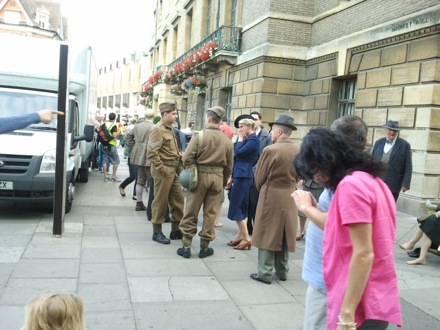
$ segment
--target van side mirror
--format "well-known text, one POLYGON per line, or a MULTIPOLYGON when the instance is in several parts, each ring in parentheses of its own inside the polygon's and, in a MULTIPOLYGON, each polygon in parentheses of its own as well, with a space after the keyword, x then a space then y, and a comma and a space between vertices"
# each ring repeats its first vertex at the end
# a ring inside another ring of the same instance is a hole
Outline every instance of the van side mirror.
POLYGON ((84 140, 87 142, 92 142, 94 137, 94 129, 95 129, 94 125, 92 125, 86 124, 84 127, 84 132, 82 135, 76 136, 73 139, 74 142, 76 142, 84 140))

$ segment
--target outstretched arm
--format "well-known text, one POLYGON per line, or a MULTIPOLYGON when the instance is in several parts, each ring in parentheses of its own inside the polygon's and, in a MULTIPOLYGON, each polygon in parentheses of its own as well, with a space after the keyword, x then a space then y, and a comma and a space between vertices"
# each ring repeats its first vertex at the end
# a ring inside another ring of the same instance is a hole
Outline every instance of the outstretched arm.
POLYGON ((36 112, 23 114, 14 116, 0 118, 0 134, 2 134, 27 127, 27 126, 41 122, 46 123, 46 124, 51 122, 54 114, 63 115, 63 113, 59 111, 46 109, 36 112))

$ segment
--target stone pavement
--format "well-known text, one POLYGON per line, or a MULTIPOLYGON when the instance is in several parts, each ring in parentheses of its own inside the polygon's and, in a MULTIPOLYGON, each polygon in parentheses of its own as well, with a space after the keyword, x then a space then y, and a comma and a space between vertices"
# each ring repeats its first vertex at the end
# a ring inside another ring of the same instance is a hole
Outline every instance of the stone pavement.
MULTIPOLYGON (((305 241, 298 242, 296 253, 289 254, 291 271, 286 282, 280 282, 275 277, 271 286, 250 280, 249 274, 256 271, 257 248, 246 251, 236 251, 226 245, 234 236, 237 226, 227 219, 227 202, 223 206, 221 222, 225 225, 217 230, 217 238, 211 245, 215 251, 214 256, 204 259, 198 259, 199 238, 194 239, 191 259, 184 259, 175 253, 181 242, 173 240, 170 245, 161 245, 151 240, 152 228, 144 213, 135 211, 135 201, 131 200, 132 184, 126 188, 127 198, 120 197, 117 183, 105 182, 101 173, 91 172, 88 184, 76 184, 76 198, 71 212, 65 216, 65 231, 61 238, 52 237, 52 215, 44 210, 26 206, 12 207, 0 206, 0 330, 15 330, 23 326, 25 302, 41 292, 58 290, 76 293, 84 299, 87 328, 91 330, 197 329, 302 329, 306 286, 300 277, 305 241)), ((403 329, 440 329, 440 310, 437 305, 440 288, 439 272, 440 257, 429 253, 427 266, 409 266, 404 262, 410 259, 396 244, 395 255, 404 319, 403 329)), ((415 217, 398 213, 398 242, 406 241, 416 229, 415 217)), ((124 179, 128 174, 126 163, 122 162, 118 176, 124 179)), ((170 224, 164 224, 164 234, 169 235, 170 224)))

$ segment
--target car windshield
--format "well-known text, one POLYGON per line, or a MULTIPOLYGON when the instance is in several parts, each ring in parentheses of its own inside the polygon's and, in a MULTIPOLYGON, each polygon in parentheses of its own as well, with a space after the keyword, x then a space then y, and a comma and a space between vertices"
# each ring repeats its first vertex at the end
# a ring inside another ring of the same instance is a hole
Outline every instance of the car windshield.
MULTIPOLYGON (((0 117, 8 117, 25 113, 34 112, 44 109, 57 109, 57 104, 58 100, 56 94, 44 92, 31 91, 27 91, 16 89, 12 89, 0 88, 0 117)), ((56 115, 54 119, 50 124, 39 123, 30 125, 27 129, 47 129, 51 130, 56 129, 57 124, 56 115)))

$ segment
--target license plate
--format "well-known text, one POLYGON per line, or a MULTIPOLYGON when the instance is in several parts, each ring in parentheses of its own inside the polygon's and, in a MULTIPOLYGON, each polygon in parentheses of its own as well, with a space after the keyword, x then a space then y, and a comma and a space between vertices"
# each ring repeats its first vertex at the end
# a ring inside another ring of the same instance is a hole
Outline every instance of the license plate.
POLYGON ((13 190, 13 182, 11 181, 0 181, 0 190, 13 190))

